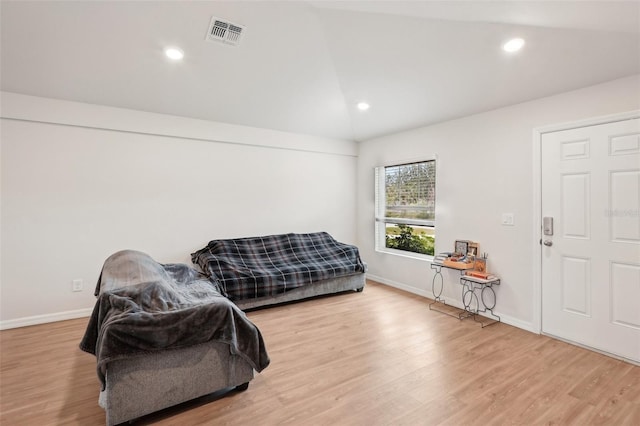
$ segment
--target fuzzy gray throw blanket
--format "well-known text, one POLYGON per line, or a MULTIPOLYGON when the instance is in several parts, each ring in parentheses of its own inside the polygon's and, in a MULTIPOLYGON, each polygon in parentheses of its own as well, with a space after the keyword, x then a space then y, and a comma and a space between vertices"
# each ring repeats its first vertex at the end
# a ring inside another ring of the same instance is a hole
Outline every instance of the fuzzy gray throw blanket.
POLYGON ((261 333, 239 308, 220 294, 215 285, 205 276, 184 264, 160 264, 144 253, 128 250, 115 253, 105 261, 96 290, 97 301, 80 345, 81 349, 96 356, 98 376, 104 389, 106 368, 109 362, 143 355, 148 352, 181 348, 211 341, 229 344, 230 352, 245 359, 259 373, 270 364, 261 333))

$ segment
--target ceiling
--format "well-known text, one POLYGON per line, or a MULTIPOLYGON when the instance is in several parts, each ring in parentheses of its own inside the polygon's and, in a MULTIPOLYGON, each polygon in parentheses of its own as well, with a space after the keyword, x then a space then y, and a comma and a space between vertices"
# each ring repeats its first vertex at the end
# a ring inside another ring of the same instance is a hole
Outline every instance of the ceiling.
POLYGON ((1 89, 5 91, 349 140, 362 140, 506 106, 640 73, 640 2, 588 1, 234 1, 2 1, 0 5, 1 27, 1 89), (246 27, 239 47, 204 40, 212 15, 246 27), (509 55, 500 49, 503 42, 516 35, 527 40, 522 51, 509 55), (184 60, 176 64, 165 57, 162 50, 169 45, 179 46, 185 53, 184 60), (355 107, 359 101, 369 102, 371 109, 362 112, 355 107))

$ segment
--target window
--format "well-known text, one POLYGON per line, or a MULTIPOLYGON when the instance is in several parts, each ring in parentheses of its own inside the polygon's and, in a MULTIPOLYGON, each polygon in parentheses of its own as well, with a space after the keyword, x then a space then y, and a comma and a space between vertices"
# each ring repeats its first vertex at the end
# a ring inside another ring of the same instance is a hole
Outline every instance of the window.
POLYGON ((383 251, 399 250, 434 256, 435 242, 436 160, 424 161, 376 168, 376 250, 383 251))

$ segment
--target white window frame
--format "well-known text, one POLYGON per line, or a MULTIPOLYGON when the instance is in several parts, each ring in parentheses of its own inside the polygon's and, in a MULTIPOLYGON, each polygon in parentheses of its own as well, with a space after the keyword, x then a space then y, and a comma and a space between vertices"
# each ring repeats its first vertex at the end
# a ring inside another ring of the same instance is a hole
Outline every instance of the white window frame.
MULTIPOLYGON (((375 250, 378 252, 396 255, 429 261, 433 260, 434 256, 425 254, 390 248, 386 247, 386 223, 402 224, 418 226, 425 226, 433 228, 435 235, 436 224, 436 220, 390 218, 386 218, 385 213, 386 208, 385 173, 385 168, 424 162, 434 161, 436 170, 436 189, 437 187, 438 165, 437 156, 431 156, 431 157, 391 162, 387 164, 375 167, 375 250)), ((437 204, 437 194, 436 196, 436 206, 437 204)))

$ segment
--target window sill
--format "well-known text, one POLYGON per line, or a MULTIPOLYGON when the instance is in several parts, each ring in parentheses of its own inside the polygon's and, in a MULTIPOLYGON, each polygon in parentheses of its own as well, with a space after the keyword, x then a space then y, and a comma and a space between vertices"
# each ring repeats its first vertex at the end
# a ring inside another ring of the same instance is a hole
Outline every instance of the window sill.
POLYGON ((416 253, 407 251, 391 249, 387 248, 379 249, 377 247, 376 252, 386 254, 402 257, 409 258, 422 261, 433 262, 434 256, 416 253))

